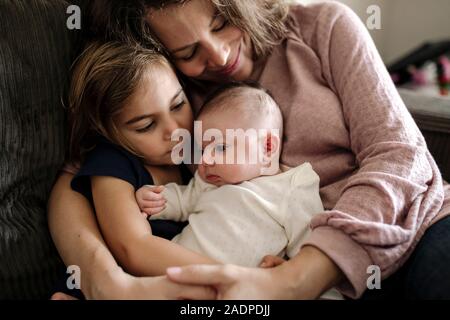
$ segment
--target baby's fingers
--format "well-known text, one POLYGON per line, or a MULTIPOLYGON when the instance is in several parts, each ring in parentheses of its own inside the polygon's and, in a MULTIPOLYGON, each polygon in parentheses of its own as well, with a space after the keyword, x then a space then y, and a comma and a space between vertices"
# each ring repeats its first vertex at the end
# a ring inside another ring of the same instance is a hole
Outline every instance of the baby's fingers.
POLYGON ((155 208, 165 206, 167 202, 165 199, 161 199, 163 200, 152 201, 144 200, 140 201, 139 206, 142 208, 155 208))
POLYGON ((146 208, 142 210, 142 213, 147 215, 149 216, 157 214, 163 211, 166 207, 165 204, 164 206, 151 208, 146 208))
POLYGON ((158 194, 162 192, 165 188, 163 185, 158 185, 160 186, 149 186, 149 189, 153 192, 158 194))
POLYGON ((154 192, 149 190, 145 190, 142 194, 142 198, 143 200, 152 201, 158 201, 163 200, 165 199, 162 193, 156 193, 154 192))
POLYGON ((284 259, 277 256, 270 255, 266 255, 263 259, 259 266, 259 267, 264 268, 272 268, 277 266, 285 262, 285 260, 284 259))

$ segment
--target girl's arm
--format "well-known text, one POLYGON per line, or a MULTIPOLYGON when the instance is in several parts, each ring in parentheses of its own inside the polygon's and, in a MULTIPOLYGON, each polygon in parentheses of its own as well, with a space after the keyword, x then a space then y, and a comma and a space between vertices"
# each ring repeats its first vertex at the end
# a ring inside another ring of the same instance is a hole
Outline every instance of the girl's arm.
POLYGON ((63 173, 58 179, 50 195, 48 213, 50 231, 56 246, 62 258, 66 265, 76 265, 80 267, 81 273, 81 289, 87 299, 211 299, 215 298, 215 292, 208 287, 172 284, 164 277, 134 277, 126 273, 119 267, 102 238, 92 208, 85 197, 71 189, 70 184, 73 174, 63 173))
POLYGON ((140 210, 136 202, 134 186, 125 181, 112 177, 100 177, 96 176, 91 178, 92 192, 96 212, 100 228, 110 249, 121 265, 127 270, 137 276, 147 276, 164 275, 167 267, 194 264, 215 264, 216 262, 211 259, 204 257, 168 240, 161 238, 152 235, 150 226, 145 218, 140 214, 140 210))

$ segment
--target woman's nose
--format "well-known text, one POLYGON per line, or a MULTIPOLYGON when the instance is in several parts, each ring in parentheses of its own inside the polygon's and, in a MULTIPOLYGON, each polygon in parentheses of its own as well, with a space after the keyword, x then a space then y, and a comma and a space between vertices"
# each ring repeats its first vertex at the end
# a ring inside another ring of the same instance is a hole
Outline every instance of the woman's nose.
POLYGON ((208 49, 207 54, 208 63, 208 67, 212 68, 223 67, 227 64, 229 58, 230 52, 229 46, 220 41, 211 44, 208 49))

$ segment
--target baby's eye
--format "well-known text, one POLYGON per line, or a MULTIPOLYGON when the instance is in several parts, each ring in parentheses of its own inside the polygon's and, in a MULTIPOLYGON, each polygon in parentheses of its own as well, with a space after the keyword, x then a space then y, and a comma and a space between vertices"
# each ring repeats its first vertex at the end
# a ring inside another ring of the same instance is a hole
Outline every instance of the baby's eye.
POLYGON ((227 147, 225 144, 220 144, 216 146, 215 149, 215 150, 219 152, 223 152, 226 151, 227 147))

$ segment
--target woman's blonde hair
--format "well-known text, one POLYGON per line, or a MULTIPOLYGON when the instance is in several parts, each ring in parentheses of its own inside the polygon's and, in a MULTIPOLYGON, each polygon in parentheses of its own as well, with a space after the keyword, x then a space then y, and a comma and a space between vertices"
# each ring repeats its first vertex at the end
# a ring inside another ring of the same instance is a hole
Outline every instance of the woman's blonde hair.
MULTIPOLYGON (((90 24, 93 32, 109 40, 113 39, 140 43, 146 47, 152 46, 162 53, 168 54, 164 47, 154 35, 145 20, 149 9, 159 10, 171 5, 181 5, 191 0, 145 0, 123 1, 95 0, 91 2, 90 15, 90 24)), ((251 38, 257 57, 263 56, 269 53, 274 45, 278 44, 285 36, 286 32, 285 22, 288 12, 288 2, 284 0, 210 0, 218 10, 229 22, 247 33, 251 38)))
POLYGON ((89 44, 77 60, 73 73, 68 99, 70 131, 70 157, 72 161, 82 161, 86 152, 95 146, 96 137, 99 135, 137 155, 133 148, 120 133, 116 120, 128 100, 136 90, 150 66, 164 66, 168 68, 172 68, 168 61, 161 55, 152 50, 135 45, 131 45, 118 42, 94 42, 89 44))

